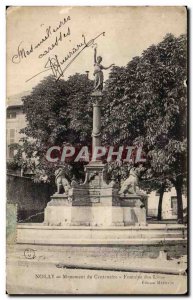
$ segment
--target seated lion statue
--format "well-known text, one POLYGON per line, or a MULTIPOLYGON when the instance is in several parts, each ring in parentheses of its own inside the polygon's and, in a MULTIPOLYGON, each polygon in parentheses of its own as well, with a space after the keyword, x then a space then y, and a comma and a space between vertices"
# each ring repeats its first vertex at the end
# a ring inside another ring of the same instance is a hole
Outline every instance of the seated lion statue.
POLYGON ((57 194, 60 194, 62 186, 64 190, 65 195, 66 193, 67 195, 70 188, 71 187, 69 182, 66 177, 66 175, 64 170, 65 169, 61 167, 59 168, 55 171, 55 181, 57 188, 57 194))
POLYGON ((121 188, 119 192, 119 194, 125 194, 127 193, 132 194, 145 195, 139 188, 139 179, 141 172, 142 170, 143 172, 143 167, 139 167, 139 168, 132 167, 130 170, 129 175, 129 177, 122 183, 121 188))

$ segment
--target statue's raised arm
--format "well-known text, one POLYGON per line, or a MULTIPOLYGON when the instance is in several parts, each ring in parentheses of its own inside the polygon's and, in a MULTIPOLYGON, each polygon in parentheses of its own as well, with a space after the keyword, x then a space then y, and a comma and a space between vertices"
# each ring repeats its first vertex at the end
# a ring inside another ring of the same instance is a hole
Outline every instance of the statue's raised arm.
POLYGON ((97 50, 98 49, 94 48, 94 64, 96 64, 97 60, 97 50))

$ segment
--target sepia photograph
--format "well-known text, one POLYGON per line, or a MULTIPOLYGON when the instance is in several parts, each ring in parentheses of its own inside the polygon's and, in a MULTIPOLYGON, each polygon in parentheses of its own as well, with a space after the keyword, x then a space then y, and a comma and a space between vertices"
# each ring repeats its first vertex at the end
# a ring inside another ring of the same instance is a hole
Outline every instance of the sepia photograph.
POLYGON ((6 293, 12 295, 185 295, 188 291, 188 201, 188 73, 188 8, 184 6, 9 6, 6 10, 6 197, 6 293))

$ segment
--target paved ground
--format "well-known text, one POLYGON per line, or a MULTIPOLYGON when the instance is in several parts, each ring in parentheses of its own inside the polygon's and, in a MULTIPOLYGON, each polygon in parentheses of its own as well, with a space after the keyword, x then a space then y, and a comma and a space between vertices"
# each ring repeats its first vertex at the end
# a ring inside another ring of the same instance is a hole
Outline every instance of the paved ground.
POLYGON ((118 261, 115 259, 103 258, 103 262, 96 261, 96 257, 86 257, 82 258, 81 263, 85 269, 81 268, 80 261, 69 257, 61 259, 61 254, 58 254, 58 259, 54 261, 43 255, 34 257, 30 251, 26 251, 24 255, 15 256, 9 252, 7 263, 7 292, 10 294, 43 294, 47 293, 52 294, 136 294, 134 293, 143 294, 145 293, 150 294, 182 294, 186 292, 187 276, 183 271, 180 275, 146 272, 141 272, 140 269, 152 266, 152 270, 162 265, 162 270, 172 268, 185 270, 186 266, 186 256, 178 260, 168 261, 163 259, 161 260, 153 260, 148 258, 134 259, 128 259, 124 261, 118 261), (126 265, 128 267, 139 267, 137 272, 114 271, 113 267, 126 265), (111 268, 113 270, 101 270, 96 267, 100 265, 111 268), (77 261, 79 262, 79 268, 76 270, 77 261), (67 264, 75 267, 66 268, 67 264))

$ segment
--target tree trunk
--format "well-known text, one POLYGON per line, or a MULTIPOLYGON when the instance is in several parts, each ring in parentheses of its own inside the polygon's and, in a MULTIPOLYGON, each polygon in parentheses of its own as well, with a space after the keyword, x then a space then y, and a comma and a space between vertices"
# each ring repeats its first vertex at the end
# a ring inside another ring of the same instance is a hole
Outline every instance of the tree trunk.
POLYGON ((181 182, 177 181, 175 187, 177 195, 177 217, 178 223, 182 224, 183 222, 183 208, 182 193, 182 186, 181 182))
POLYGON ((164 189, 164 185, 162 185, 161 189, 160 187, 159 196, 158 211, 157 219, 160 221, 162 220, 162 205, 163 201, 164 189))

